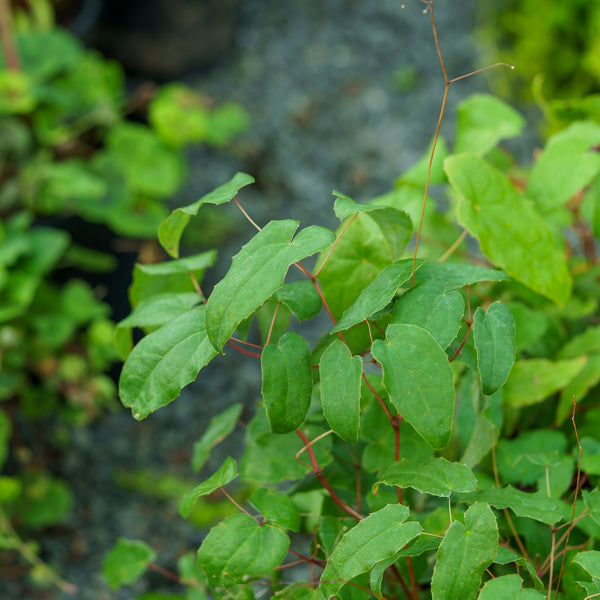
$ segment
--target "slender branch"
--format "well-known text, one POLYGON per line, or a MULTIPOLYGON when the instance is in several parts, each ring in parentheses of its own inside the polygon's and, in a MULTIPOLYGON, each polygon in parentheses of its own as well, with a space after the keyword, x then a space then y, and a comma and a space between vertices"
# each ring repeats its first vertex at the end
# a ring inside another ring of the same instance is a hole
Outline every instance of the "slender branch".
POLYGON ((450 247, 438 260, 438 262, 444 262, 447 258, 453 254, 456 249, 460 246, 466 237, 468 233, 466 228, 457 239, 450 247))
POLYGON ((345 512, 354 518, 358 521, 363 519, 362 515, 344 502, 335 492, 327 480, 324 476, 316 458, 310 442, 303 432, 299 429, 295 431, 302 440, 309 455, 313 472, 330 494, 331 499, 345 512))
POLYGON ((0 41, 6 66, 8 70, 19 71, 21 70, 19 55, 14 41, 11 10, 9 0, 0 0, 0 41))
POLYGON ((317 271, 314 276, 316 278, 319 274, 329 259, 334 250, 338 243, 344 233, 352 223, 357 217, 359 213, 357 211, 352 217, 346 224, 337 236, 329 252, 319 267, 317 271))
POLYGON ((239 209, 250 223, 259 231, 261 231, 261 227, 256 224, 255 222, 248 214, 243 208, 238 201, 236 197, 232 197, 235 203, 239 209))
POLYGON ((257 358, 261 358, 261 354, 251 352, 237 345, 235 341, 231 338, 227 341, 230 345, 241 353, 245 355, 250 356, 257 358))
POLYGON ((281 303, 281 301, 278 301, 275 308, 273 317, 271 322, 266 341, 266 344, 269 344, 276 319, 277 314, 281 303))
POLYGON ((207 302, 207 299, 203 293, 198 281, 193 271, 189 271, 189 274, 192 281, 193 286, 196 292, 201 296, 203 304, 207 302))

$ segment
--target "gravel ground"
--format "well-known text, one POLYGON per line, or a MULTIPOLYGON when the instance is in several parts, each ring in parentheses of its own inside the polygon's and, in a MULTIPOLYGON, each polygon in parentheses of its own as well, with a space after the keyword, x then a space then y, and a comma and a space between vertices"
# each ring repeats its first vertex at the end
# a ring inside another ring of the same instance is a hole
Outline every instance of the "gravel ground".
MULTIPOLYGON (((245 151, 235 155, 203 149, 191 152, 190 182, 182 196, 188 203, 230 178, 237 169, 255 174, 258 184, 241 192, 240 201, 259 223, 274 218, 297 218, 306 226, 313 223, 335 227, 331 192, 335 188, 363 202, 390 189, 396 176, 423 154, 435 127, 444 85, 433 43, 429 17, 418 0, 406 0, 406 9, 401 9, 401 0, 243 0, 235 50, 223 64, 205 73, 188 75, 185 81, 219 101, 228 99, 241 103, 250 114, 251 128, 242 141, 245 151)), ((213 362, 177 401, 138 424, 125 409, 117 411, 88 428, 74 431, 72 449, 54 467, 56 474, 69 482, 77 500, 73 518, 65 528, 48 533, 41 541, 43 557, 80 590, 76 598, 83 600, 134 599, 146 591, 182 591, 159 575, 149 574, 134 586, 115 592, 109 590, 99 574, 103 556, 119 536, 142 539, 157 549, 159 564, 173 569, 176 555, 199 546, 203 533, 178 517, 177 504, 125 489, 114 481, 117 468, 132 472, 145 468, 194 479, 188 464, 191 445, 203 432, 212 413, 237 401, 251 407, 260 394, 259 372, 256 361, 231 353, 213 362)), ((480 65, 473 38, 475 1, 437 0, 435 16, 449 76, 460 75, 480 65)), ((473 91, 487 91, 485 75, 463 81, 450 88, 445 134, 450 137, 454 104, 473 91)), ((217 272, 224 271, 231 256, 251 234, 251 227, 232 211, 240 235, 225 242, 217 272)), ((63 600, 74 597, 53 590, 42 593, 4 582, 3 599, 48 598, 63 600)), ((213 471, 228 452, 237 454, 236 435, 230 444, 217 449, 206 468, 213 471)))

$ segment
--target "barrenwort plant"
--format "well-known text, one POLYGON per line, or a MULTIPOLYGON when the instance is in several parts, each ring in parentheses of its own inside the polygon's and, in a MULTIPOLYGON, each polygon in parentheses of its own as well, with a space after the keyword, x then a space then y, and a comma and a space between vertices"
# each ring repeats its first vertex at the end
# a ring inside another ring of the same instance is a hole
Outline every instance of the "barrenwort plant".
MULTIPOLYGON (((254 178, 242 173, 194 203, 174 210, 159 228, 158 239, 172 259, 156 265, 137 266, 131 296, 134 311, 118 325, 117 343, 126 360, 120 382, 121 399, 137 420, 170 403, 218 353, 240 351, 260 359, 262 398, 245 430, 245 451, 239 465, 231 457, 182 499, 179 513, 187 519, 199 498, 220 490, 239 510, 212 527, 197 552, 182 556, 176 578, 188 587, 188 597, 251 598, 266 594, 282 598, 375 598, 492 599, 592 598, 600 595, 600 493, 597 487, 600 465, 598 386, 600 381, 599 268, 595 237, 600 233, 600 125, 578 121, 551 137, 530 168, 520 167, 499 141, 519 135, 525 120, 504 102, 487 95, 474 95, 458 105, 453 150, 439 134, 449 85, 463 78, 447 76, 438 42, 432 0, 421 0, 429 15, 446 86, 431 151, 398 179, 393 192, 362 204, 336 191, 333 209, 341 224, 336 232, 316 225, 301 228, 295 220, 274 220, 260 226, 247 217, 257 231, 232 260, 229 270, 207 297, 201 287, 202 273, 215 262, 214 252, 179 258, 179 240, 187 224, 208 204, 239 203, 254 178), (303 337, 301 324, 323 312, 330 322, 313 348, 303 337), (236 498, 230 485, 238 476, 252 492, 247 500, 236 498), (445 195, 443 211, 427 195, 432 184, 445 195), (286 579, 287 567, 305 565, 303 580, 286 579), (132 329, 141 328, 148 334, 132 348, 132 329), (252 320, 259 321, 262 340, 253 341, 252 320), (303 280, 287 276, 292 269, 302 272, 303 280)), ((142 541, 121 539, 107 556, 103 572, 113 588, 135 581, 155 559, 156 553, 142 541)), ((234 404, 216 415, 193 448, 192 465, 199 471, 215 445, 236 428, 243 407, 234 404)))

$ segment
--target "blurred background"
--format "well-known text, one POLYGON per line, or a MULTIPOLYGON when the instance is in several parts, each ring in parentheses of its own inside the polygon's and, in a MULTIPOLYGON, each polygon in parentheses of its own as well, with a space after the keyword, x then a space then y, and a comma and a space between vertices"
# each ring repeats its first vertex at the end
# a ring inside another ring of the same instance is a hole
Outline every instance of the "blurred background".
MULTIPOLYGON (((433 40, 430 15, 420 0, 55 0, 0 0, 0 417, 0 587, 3 599, 71 598, 69 583, 78 587, 81 599, 137 598, 149 590, 182 591, 162 575, 152 574, 127 590, 111 592, 100 574, 103 556, 119 536, 144 539, 158 551, 160 564, 171 568, 182 553, 197 548, 208 525, 225 509, 219 501, 203 506, 191 523, 181 520, 176 510, 181 496, 199 480, 188 465, 192 446, 216 409, 241 401, 250 411, 261 393, 255 360, 232 353, 213 362, 174 404, 138 424, 116 399, 120 358, 113 345, 115 324, 128 315, 136 290, 129 291, 135 262, 150 265, 165 258, 155 240, 156 229, 172 207, 189 204, 243 170, 257 181, 239 194, 241 203, 258 224, 285 217, 335 228, 333 189, 363 202, 393 190, 395 179, 425 153, 434 133, 445 85, 433 40)), ((473 92, 493 92, 527 116, 527 134, 509 146, 527 165, 541 141, 576 118, 600 119, 600 4, 588 1, 492 0, 487 2, 435 0, 435 17, 446 68, 451 79, 500 60, 515 65, 515 71, 497 68, 451 85, 442 135, 452 141, 455 105, 473 92)), ((253 230, 234 206, 211 207, 185 231, 184 254, 218 248, 215 268, 207 272, 203 287, 207 293, 253 230)), ((239 446, 235 440, 214 452, 205 468, 208 474, 239 446)), ((140 268, 136 277, 152 277, 140 268)))

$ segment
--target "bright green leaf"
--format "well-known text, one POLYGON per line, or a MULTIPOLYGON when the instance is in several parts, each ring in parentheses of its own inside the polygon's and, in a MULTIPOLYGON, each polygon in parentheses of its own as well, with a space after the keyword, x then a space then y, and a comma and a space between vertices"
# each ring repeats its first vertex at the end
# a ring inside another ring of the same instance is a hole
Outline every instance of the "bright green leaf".
POLYGON ((109 586, 113 589, 118 589, 123 585, 128 585, 134 583, 145 571, 149 563, 156 559, 156 554, 154 550, 142 541, 137 541, 120 538, 115 546, 108 553, 103 560, 102 572, 109 586))
POLYGON ((414 522, 405 522, 409 514, 408 508, 399 504, 387 506, 369 515, 344 535, 334 550, 321 577, 321 590, 326 598, 336 595, 346 582, 370 569, 377 563, 393 556, 399 550, 422 531, 421 524, 414 522))
POLYGON ((200 369, 216 356, 216 352, 208 339, 205 326, 205 307, 202 305, 172 320, 167 327, 161 328, 142 339, 133 350, 127 359, 120 378, 119 387, 120 398, 124 406, 131 408, 135 419, 142 419, 155 410, 167 404, 176 398, 184 386, 195 380, 200 369))
POLYGON ((393 208, 379 208, 371 212, 362 212, 349 224, 344 222, 337 231, 338 235, 347 226, 332 251, 329 247, 321 253, 316 267, 316 271, 327 257, 327 262, 319 272, 319 279, 325 299, 335 318, 339 319, 345 310, 356 300, 362 289, 366 287, 384 267, 401 259, 412 235, 412 225, 409 217, 403 212, 393 208))
POLYGON ((358 356, 353 357, 344 343, 339 339, 332 342, 321 356, 319 371, 321 402, 325 418, 335 433, 348 442, 357 442, 360 425, 360 405, 362 366, 362 359, 358 356))
POLYGON ((498 431, 497 427, 486 417, 481 414, 477 414, 474 428, 463 456, 460 461, 470 467, 474 467, 483 459, 492 448, 496 442, 498 431))
POLYGON ((207 303, 207 327, 208 335, 214 347, 220 351, 240 323, 252 314, 283 285, 283 281, 290 265, 321 250, 334 240, 333 232, 321 227, 311 226, 300 231, 292 242, 292 237, 298 226, 298 221, 284 220, 270 222, 248 242, 234 258, 227 274, 215 287, 207 303))
POLYGON ((582 494, 585 505, 589 512, 592 519, 600 526, 600 490, 597 489, 599 488, 595 488, 591 490, 583 490, 582 494))
POLYGON ((228 457, 214 474, 206 480, 197 486, 184 497, 179 508, 180 515, 184 518, 188 518, 192 511, 195 501, 202 496, 209 494, 233 480, 238 474, 237 465, 234 459, 228 457))
POLYGON ((392 463, 381 475, 378 481, 373 487, 374 493, 381 483, 402 488, 408 487, 416 489, 423 493, 444 497, 448 497, 453 491, 460 492, 471 492, 477 488, 477 481, 470 468, 463 464, 455 462, 450 462, 443 458, 433 458, 421 461, 414 461, 404 460, 392 463))
POLYGON ((533 206, 517 191, 508 177, 477 155, 463 154, 449 157, 445 162, 445 167, 452 186, 460 196, 458 215, 460 223, 479 241, 482 252, 495 264, 503 268, 509 275, 563 307, 570 297, 572 284, 566 263, 564 249, 557 247, 552 231, 533 206))
POLYGON ((222 588, 226 589, 241 583, 251 582, 268 574, 283 561, 288 551, 289 539, 281 529, 267 525, 259 525, 254 518, 246 514, 238 514, 227 518, 211 529, 198 551, 198 563, 207 576, 207 582, 213 591, 222 588))
POLYGON ((395 407, 432 448, 441 448, 450 440, 454 407, 454 388, 452 372, 445 352, 428 332, 414 325, 395 324, 387 327, 387 341, 377 340, 373 343, 372 350, 373 355, 382 366, 384 375, 383 382, 395 407))
POLYGON ((459 521, 454 521, 447 530, 443 540, 439 547, 431 584, 432 596, 433 600, 472 600, 478 592, 483 572, 493 560, 498 546, 498 531, 495 517, 488 505, 477 501, 464 514, 464 525, 459 521))
POLYGON ((391 264, 383 268, 367 286, 360 293, 357 299, 344 313, 337 325, 331 329, 331 333, 345 330, 367 319, 387 306, 394 296, 399 288, 410 279, 413 267, 413 259, 406 259, 391 264))
POLYGON ((586 357, 554 361, 543 359, 533 359, 517 361, 514 365, 509 378, 504 388, 503 402, 506 406, 521 407, 537 404, 564 387, 582 370, 586 363, 586 357))
POLYGON ((199 471, 205 463, 209 456, 212 449, 224 439, 232 432, 243 409, 243 404, 234 404, 212 418, 205 432, 201 438, 194 443, 191 462, 194 471, 199 471))
POLYGON ((515 326, 513 317, 509 309, 500 302, 495 302, 488 307, 487 312, 480 307, 475 311, 473 327, 474 341, 477 354, 477 363, 482 385, 483 393, 487 395, 492 395, 506 382, 514 362, 515 352, 515 326))
POLYGON ((520 576, 515 573, 510 575, 505 575, 493 578, 486 583, 478 596, 478 600, 519 600, 522 587, 522 580, 520 576))
POLYGON ((454 149, 455 154, 466 152, 485 154, 495 147, 501 140, 518 136, 521 132, 526 120, 514 109, 498 98, 485 94, 473 94, 458 104, 457 111, 457 119, 454 149))
POLYGON ((399 299, 394 309, 391 323, 403 323, 416 325, 428 331, 444 350, 454 339, 458 332, 464 311, 464 301, 462 295, 456 290, 447 291, 445 284, 438 280, 431 280, 412 288, 399 299))
POLYGON ((262 378, 262 394, 272 433, 285 434, 295 430, 303 423, 310 405, 313 384, 310 361, 310 350, 307 342, 298 334, 294 332, 288 332, 281 339, 278 346, 268 343, 263 349, 261 358, 262 378))
POLYGON ((550 138, 541 154, 536 160, 531 171, 525 193, 527 197, 533 199, 541 213, 545 214, 563 205, 575 194, 587 186, 600 171, 600 154, 589 149, 600 143, 600 125, 588 121, 574 123, 550 138))
POLYGON ((179 243, 183 232, 189 221, 192 216, 197 215, 199 208, 204 204, 208 204, 219 205, 228 202, 237 195, 240 189, 254 182, 254 178, 244 173, 236 173, 230 181, 220 186, 197 201, 192 204, 174 210, 171 214, 161 225, 159 229, 158 236, 160 243, 170 256, 177 258, 179 255, 179 243))

